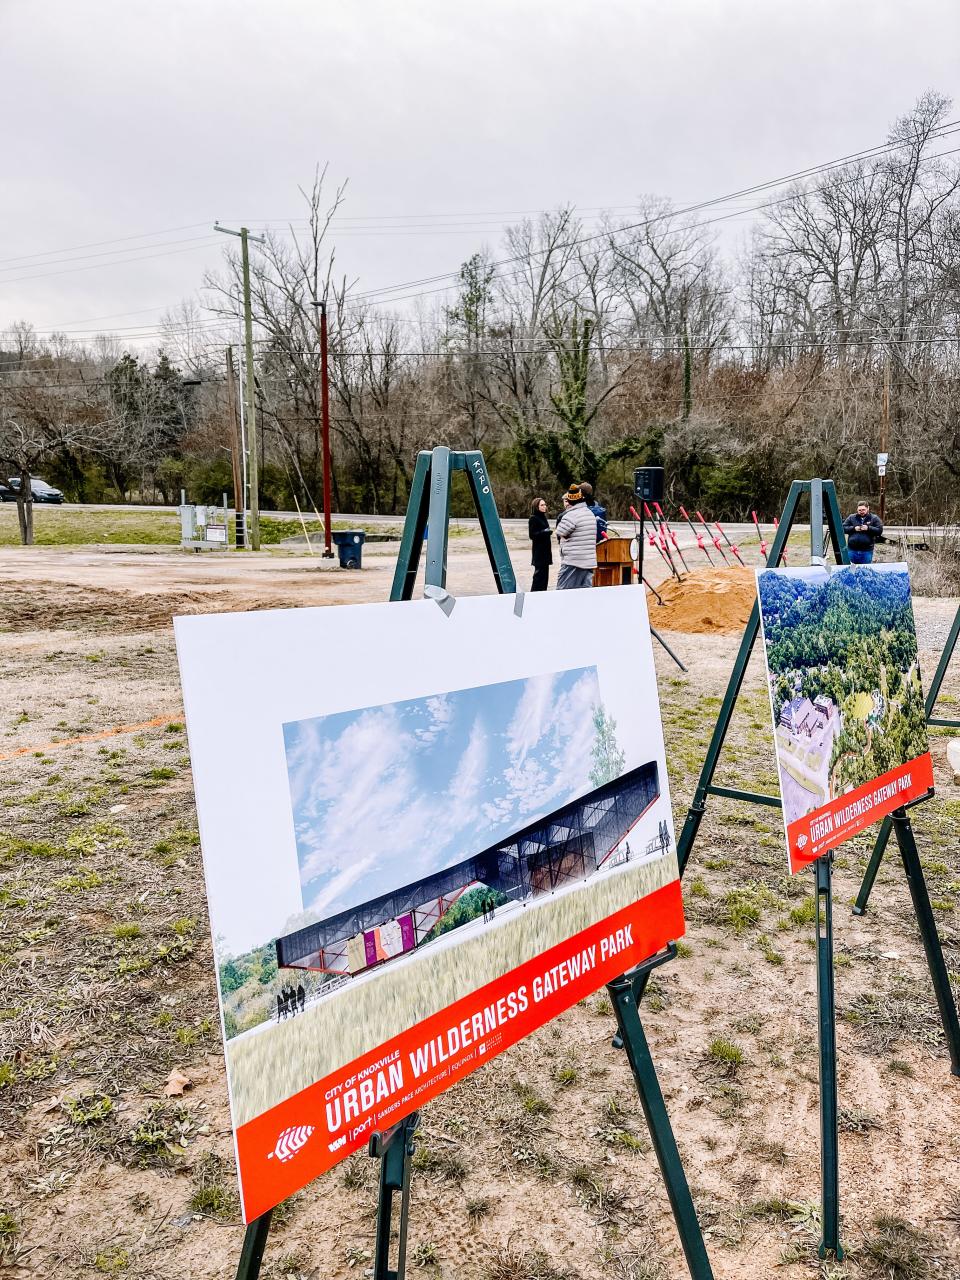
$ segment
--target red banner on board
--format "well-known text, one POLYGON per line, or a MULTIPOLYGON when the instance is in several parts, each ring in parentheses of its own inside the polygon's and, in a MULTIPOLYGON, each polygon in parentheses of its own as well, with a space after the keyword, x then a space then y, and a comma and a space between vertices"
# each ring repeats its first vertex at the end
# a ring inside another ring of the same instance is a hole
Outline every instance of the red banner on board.
POLYGON ((811 811, 787 826, 787 835, 791 872, 796 872, 842 842, 898 808, 925 794, 933 788, 933 773, 931 755, 926 753, 811 811))
POLYGON ((675 880, 475 991, 239 1127, 235 1133, 245 1222, 255 1219, 368 1142, 371 1132, 389 1128, 445 1089, 615 977, 651 956, 685 932, 679 881, 675 880))

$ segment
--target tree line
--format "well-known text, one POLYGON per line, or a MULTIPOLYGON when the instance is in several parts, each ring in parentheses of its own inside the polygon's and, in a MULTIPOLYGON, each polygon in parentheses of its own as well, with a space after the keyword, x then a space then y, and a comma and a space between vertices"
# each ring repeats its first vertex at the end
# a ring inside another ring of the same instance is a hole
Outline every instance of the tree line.
MULTIPOLYGON (((624 516, 632 499, 632 469, 641 463, 665 466, 670 500, 733 519, 778 512, 791 478, 830 476, 850 501, 876 490, 875 454, 889 451, 888 507, 898 520, 936 520, 955 516, 960 449, 960 169, 951 154, 950 100, 930 92, 891 127, 888 146, 847 164, 830 166, 761 202, 753 232, 737 253, 721 253, 711 214, 681 213, 650 197, 628 218, 606 216, 588 230, 572 209, 559 209, 508 227, 498 254, 482 247, 462 264, 451 292, 384 307, 357 290, 332 249, 332 223, 347 194, 319 170, 306 192, 305 230, 268 236, 251 256, 258 425, 263 507, 322 506, 318 299, 325 299, 330 320, 330 380, 334 507, 344 511, 402 513, 418 450, 438 443, 483 450, 502 512, 525 515, 534 496, 556 497, 571 480, 590 480, 613 515, 624 516)), ((0 336, 0 461, 7 474, 41 474, 77 500, 176 500, 181 486, 198 502, 232 491, 231 416, 224 376, 225 345, 237 331, 240 259, 230 254, 222 271, 205 276, 202 295, 165 316, 162 351, 148 358, 107 335, 83 346, 62 335, 40 340, 26 321, 0 336)))

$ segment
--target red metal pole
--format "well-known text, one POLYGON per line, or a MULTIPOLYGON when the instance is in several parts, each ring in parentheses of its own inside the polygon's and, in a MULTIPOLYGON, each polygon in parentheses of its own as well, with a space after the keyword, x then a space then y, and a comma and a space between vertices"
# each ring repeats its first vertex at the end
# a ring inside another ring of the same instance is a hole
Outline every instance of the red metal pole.
POLYGON ((690 571, 679 545, 676 535, 658 502, 654 501, 653 505, 662 525, 670 539, 683 565, 684 570, 689 573, 690 571))
POLYGON ((328 341, 326 304, 324 300, 320 304, 321 381, 322 415, 322 459, 323 479, 324 557, 332 557, 332 523, 331 510, 332 502, 329 421, 328 341))
POLYGON ((756 511, 752 511, 752 516, 759 536, 761 555, 765 561, 767 557, 767 545, 763 535, 757 515, 756 511))
POLYGON ((708 549, 706 548, 702 534, 698 533, 684 507, 680 504, 679 509, 683 517, 686 521, 695 537, 698 547, 706 556, 711 566, 713 566, 713 562, 708 549))
POLYGON ((695 514, 703 526, 706 533, 712 538, 712 542, 722 558, 725 564, 729 563, 728 559, 717 535, 711 535, 709 528, 704 518, 698 509, 695 514))

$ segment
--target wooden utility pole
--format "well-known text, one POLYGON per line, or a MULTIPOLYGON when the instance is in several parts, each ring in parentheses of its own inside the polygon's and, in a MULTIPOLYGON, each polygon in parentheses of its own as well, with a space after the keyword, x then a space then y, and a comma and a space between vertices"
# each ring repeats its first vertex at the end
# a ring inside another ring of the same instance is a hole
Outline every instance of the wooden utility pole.
POLYGON ((234 493, 234 502, 236 513, 236 547, 239 549, 245 546, 245 526, 246 504, 242 480, 242 448, 239 421, 232 345, 226 348, 226 390, 228 402, 228 416, 231 432, 231 453, 234 493))
POLYGON ((881 437, 881 447, 880 451, 884 458, 883 463, 880 468, 879 483, 879 517, 882 523, 885 519, 885 502, 886 466, 888 451, 890 391, 890 356, 887 350, 884 360, 882 410, 881 437))
POLYGON ((263 237, 251 236, 247 227, 241 227, 239 231, 234 231, 215 223, 214 229, 223 233, 238 236, 241 240, 245 346, 245 396, 247 437, 250 443, 249 457, 250 511, 250 544, 253 550, 260 550, 259 500, 258 487, 258 444, 256 426, 255 386, 253 356, 252 313, 248 241, 252 239, 257 243, 264 243, 263 237))
POLYGON ((321 373, 321 437, 323 484, 324 549, 323 558, 332 558, 332 493, 329 424, 328 336, 326 302, 313 298, 313 303, 318 315, 321 373))

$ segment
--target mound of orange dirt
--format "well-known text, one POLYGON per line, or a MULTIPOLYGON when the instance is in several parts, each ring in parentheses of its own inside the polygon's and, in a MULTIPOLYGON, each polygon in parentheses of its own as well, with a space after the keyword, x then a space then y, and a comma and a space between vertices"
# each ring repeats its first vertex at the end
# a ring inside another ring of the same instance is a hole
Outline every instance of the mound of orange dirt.
POLYGON ((706 569, 690 572, 681 583, 671 579, 658 588, 664 607, 659 607, 654 596, 648 593, 648 604, 651 623, 654 627, 696 634, 730 634, 743 630, 756 599, 756 581, 754 572, 748 568, 734 566, 721 569, 706 569))

